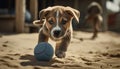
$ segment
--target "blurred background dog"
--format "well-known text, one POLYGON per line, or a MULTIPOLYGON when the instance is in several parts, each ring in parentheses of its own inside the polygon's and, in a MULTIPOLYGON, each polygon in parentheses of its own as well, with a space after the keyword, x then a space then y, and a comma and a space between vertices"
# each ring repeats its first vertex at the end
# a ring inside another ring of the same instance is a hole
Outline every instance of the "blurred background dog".
POLYGON ((93 34, 92 39, 95 39, 97 37, 98 33, 98 31, 99 31, 101 27, 100 26, 103 20, 102 15, 101 15, 103 11, 102 8, 99 3, 95 2, 92 2, 89 6, 88 4, 87 12, 87 16, 86 14, 85 20, 86 24, 92 24, 93 30, 93 34))

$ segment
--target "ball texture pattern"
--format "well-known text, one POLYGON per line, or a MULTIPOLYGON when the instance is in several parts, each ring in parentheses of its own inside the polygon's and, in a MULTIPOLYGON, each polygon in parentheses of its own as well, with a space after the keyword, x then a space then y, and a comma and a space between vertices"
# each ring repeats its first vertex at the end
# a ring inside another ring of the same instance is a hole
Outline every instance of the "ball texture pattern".
POLYGON ((53 48, 49 43, 45 42, 40 42, 42 43, 38 43, 36 47, 34 49, 34 54, 35 58, 39 61, 50 61, 52 58, 54 53, 54 49, 53 48))

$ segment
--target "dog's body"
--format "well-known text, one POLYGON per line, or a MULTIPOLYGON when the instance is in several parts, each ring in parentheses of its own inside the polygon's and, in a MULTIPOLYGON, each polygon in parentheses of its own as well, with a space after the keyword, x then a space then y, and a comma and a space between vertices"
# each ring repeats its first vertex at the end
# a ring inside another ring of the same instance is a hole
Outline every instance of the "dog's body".
POLYGON ((33 22, 36 26, 36 24, 38 25, 42 25, 42 27, 39 32, 39 38, 38 43, 43 42, 48 42, 48 39, 51 38, 54 42, 55 40, 56 44, 55 55, 59 58, 64 58, 66 54, 65 53, 67 50, 67 48, 69 44, 71 39, 72 27, 71 23, 73 18, 75 18, 79 23, 80 12, 70 7, 56 6, 52 6, 54 7, 49 7, 45 9, 42 10, 42 12, 41 10, 39 14, 40 20, 36 20, 33 22))
POLYGON ((93 2, 89 5, 88 6, 86 20, 87 23, 92 23, 93 25, 93 30, 94 30, 92 38, 93 39, 97 37, 99 29, 100 29, 100 26, 103 20, 102 17, 102 15, 101 15, 103 11, 102 12, 102 8, 97 2, 93 2))

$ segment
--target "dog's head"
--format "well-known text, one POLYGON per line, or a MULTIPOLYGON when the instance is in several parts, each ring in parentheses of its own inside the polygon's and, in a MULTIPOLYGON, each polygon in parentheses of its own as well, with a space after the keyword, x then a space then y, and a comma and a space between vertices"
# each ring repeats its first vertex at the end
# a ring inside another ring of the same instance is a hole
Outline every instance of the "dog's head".
POLYGON ((92 15, 101 14, 103 13, 103 10, 100 4, 96 2, 92 2, 92 4, 91 2, 89 6, 88 4, 87 12, 88 10, 88 14, 94 16, 92 15))
POLYGON ((71 23, 73 18, 75 18, 79 23, 80 12, 70 7, 56 6, 52 7, 49 7, 45 9, 41 10, 39 14, 40 20, 34 21, 34 24, 41 25, 43 22, 44 24, 43 25, 47 28, 48 32, 48 33, 52 39, 57 40, 61 39, 64 35, 65 36, 67 31, 70 30, 71 23))

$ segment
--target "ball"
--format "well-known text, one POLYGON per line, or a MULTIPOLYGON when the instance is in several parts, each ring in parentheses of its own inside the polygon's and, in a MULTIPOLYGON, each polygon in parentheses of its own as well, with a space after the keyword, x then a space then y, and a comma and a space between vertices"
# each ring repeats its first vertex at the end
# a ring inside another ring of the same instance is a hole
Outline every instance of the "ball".
POLYGON ((34 54, 35 58, 39 61, 50 61, 52 58, 54 53, 54 49, 53 48, 49 43, 45 42, 40 42, 42 43, 38 43, 34 49, 34 54))

